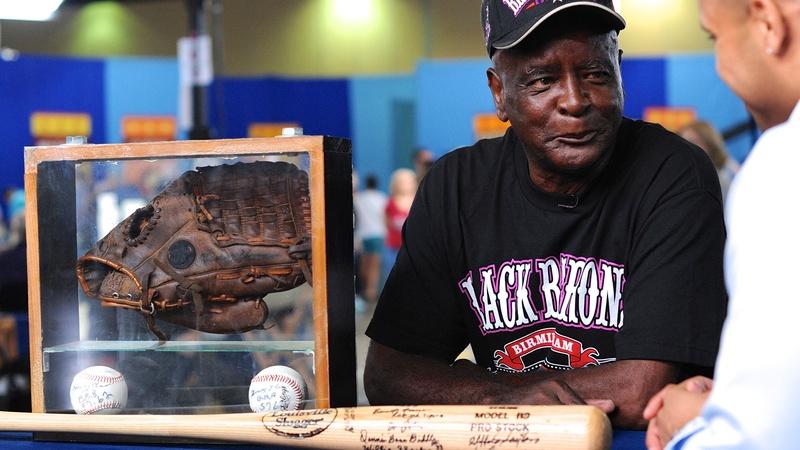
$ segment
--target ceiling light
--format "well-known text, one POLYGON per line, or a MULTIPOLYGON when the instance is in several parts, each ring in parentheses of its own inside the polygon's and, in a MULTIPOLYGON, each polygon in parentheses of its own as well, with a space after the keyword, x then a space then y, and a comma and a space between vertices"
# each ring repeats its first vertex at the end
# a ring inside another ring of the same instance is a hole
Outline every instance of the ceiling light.
POLYGON ((0 0, 0 19, 11 20, 45 21, 50 19, 61 4, 63 0, 0 0))
POLYGON ((347 23, 354 23, 365 22, 371 19, 374 14, 374 10, 373 0, 334 0, 334 15, 341 21, 347 23))

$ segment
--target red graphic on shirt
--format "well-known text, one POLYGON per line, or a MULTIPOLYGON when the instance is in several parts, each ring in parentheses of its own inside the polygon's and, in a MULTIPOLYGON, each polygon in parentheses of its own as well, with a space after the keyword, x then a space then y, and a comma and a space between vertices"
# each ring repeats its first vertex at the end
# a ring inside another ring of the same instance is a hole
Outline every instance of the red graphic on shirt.
POLYGON ((594 358, 600 354, 594 347, 583 349, 583 344, 579 341, 558 333, 555 328, 545 328, 529 334, 506 344, 504 350, 496 350, 494 354, 496 366, 518 371, 524 370, 526 366, 522 360, 523 356, 538 350, 548 348, 555 352, 569 355, 569 368, 578 368, 590 365, 598 365, 598 361, 594 358))

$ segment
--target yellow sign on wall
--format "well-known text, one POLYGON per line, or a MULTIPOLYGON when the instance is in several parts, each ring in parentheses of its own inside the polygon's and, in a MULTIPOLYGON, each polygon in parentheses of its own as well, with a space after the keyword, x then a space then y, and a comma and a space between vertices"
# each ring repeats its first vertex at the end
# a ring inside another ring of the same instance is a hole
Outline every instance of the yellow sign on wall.
POLYGON ((176 119, 171 116, 124 116, 121 121, 121 134, 124 142, 168 141, 175 140, 177 131, 176 119))
POLYGON ((300 128, 299 124, 291 122, 257 122, 255 123, 251 123, 248 128, 248 137, 253 138, 263 138, 281 136, 283 128, 300 128))
POLYGON ((648 122, 660 124, 666 129, 674 132, 686 125, 696 120, 697 116, 696 109, 689 107, 656 107, 654 106, 645 108, 643 116, 643 120, 648 122))
POLYGON ((500 121, 495 113, 486 113, 484 114, 476 114, 473 118, 473 132, 476 140, 502 136, 510 126, 510 122, 504 122, 500 121))
POLYGON ((47 112, 33 112, 30 117, 30 131, 35 140, 58 140, 62 141, 68 136, 90 136, 92 131, 92 123, 90 115, 85 113, 47 112))

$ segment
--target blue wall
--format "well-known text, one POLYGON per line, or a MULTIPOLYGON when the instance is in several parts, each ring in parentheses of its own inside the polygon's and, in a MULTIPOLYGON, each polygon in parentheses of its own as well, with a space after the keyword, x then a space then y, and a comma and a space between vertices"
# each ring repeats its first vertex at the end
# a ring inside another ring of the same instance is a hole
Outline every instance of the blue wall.
POLYGON ((349 94, 351 101, 350 117, 353 142, 353 159, 354 165, 362 179, 366 174, 376 174, 380 182, 380 188, 385 190, 392 171, 396 168, 394 154, 402 149, 395 149, 395 136, 397 132, 409 131, 399 129, 402 125, 395 120, 394 107, 398 102, 407 102, 416 103, 417 99, 415 94, 416 84, 414 77, 408 74, 407 76, 365 77, 354 77, 350 82, 349 94))
MULTIPOLYGON (((667 104, 678 106, 691 106, 696 108, 699 117, 709 121, 721 130, 725 130, 744 121, 748 120, 748 113, 742 101, 724 84, 715 71, 715 60, 713 55, 683 55, 666 58, 666 78, 667 104)), ((753 143, 749 136, 743 136, 727 143, 729 151, 734 158, 742 161, 749 151, 753 143)))
POLYGON ((107 142, 104 94, 103 60, 28 56, 23 55, 18 60, 9 62, 0 60, 0 150, 3 162, 0 166, 0 184, 23 187, 23 148, 34 144, 29 125, 30 115, 36 111, 89 113, 92 120, 92 133, 88 141, 96 143, 107 142))
POLYGON ((107 60, 105 67, 105 76, 106 94, 105 98, 106 112, 106 126, 108 142, 121 142, 121 118, 126 115, 168 115, 177 117, 178 103, 178 65, 175 59, 116 58, 107 60))
POLYGON ((493 101, 487 84, 486 69, 491 65, 488 59, 483 59, 448 61, 422 61, 417 68, 417 101, 418 115, 417 119, 418 143, 428 148, 439 156, 457 147, 473 144, 475 140, 472 125, 474 115, 480 113, 491 113, 495 111, 493 101))
POLYGON ((641 119, 645 108, 652 105, 662 106, 666 104, 665 60, 658 58, 624 58, 621 64, 621 68, 625 98, 624 112, 626 116, 636 119, 641 119))
POLYGON ((301 124, 306 135, 329 135, 343 137, 350 137, 350 99, 348 93, 348 81, 344 79, 291 79, 275 77, 260 77, 256 78, 226 78, 216 81, 210 92, 210 106, 212 122, 217 127, 218 137, 231 138, 246 137, 249 124, 255 122, 295 122, 301 124))

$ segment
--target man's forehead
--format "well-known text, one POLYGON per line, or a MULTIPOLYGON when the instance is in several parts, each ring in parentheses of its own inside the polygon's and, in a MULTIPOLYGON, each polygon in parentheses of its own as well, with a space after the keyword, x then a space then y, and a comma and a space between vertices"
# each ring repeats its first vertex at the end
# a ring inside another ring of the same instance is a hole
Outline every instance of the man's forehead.
POLYGON ((511 76, 523 76, 529 74, 558 71, 566 64, 574 68, 586 68, 596 66, 605 67, 616 72, 619 63, 617 47, 615 41, 600 35, 589 35, 586 39, 578 42, 586 44, 586 51, 576 50, 575 46, 569 46, 569 41, 576 42, 565 37, 546 46, 530 44, 531 48, 520 46, 514 48, 498 51, 493 58, 494 66, 498 72, 511 76))
POLYGON ((738 16, 740 17, 747 12, 747 0, 697 0, 700 7, 701 13, 707 16, 710 15, 718 15, 722 14, 738 16))

